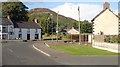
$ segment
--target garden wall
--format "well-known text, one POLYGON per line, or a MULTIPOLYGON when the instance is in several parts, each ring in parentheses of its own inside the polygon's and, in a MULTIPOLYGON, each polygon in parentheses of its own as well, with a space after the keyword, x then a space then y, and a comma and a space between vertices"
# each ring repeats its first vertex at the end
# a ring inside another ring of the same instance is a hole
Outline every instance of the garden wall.
POLYGON ((119 52, 120 54, 120 48, 119 50, 120 46, 118 43, 111 43, 99 42, 93 42, 92 46, 96 48, 103 49, 104 50, 108 50, 109 51, 118 53, 119 52))

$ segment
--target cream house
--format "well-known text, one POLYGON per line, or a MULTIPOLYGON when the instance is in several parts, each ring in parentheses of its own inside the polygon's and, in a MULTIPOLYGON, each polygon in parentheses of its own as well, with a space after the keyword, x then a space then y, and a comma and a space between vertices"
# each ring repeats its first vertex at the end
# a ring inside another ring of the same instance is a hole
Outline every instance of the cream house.
POLYGON ((120 23, 118 22, 119 18, 118 16, 114 14, 112 10, 110 8, 110 4, 107 2, 105 2, 103 6, 103 10, 95 17, 92 19, 93 27, 93 34, 96 35, 116 35, 120 34, 120 23))
POLYGON ((93 32, 92 45, 93 47, 101 49, 106 50, 113 52, 119 52, 118 46, 119 48, 118 43, 114 42, 116 43, 111 42, 112 38, 112 36, 116 36, 120 34, 120 24, 119 19, 120 19, 118 15, 114 14, 112 10, 110 8, 110 4, 107 2, 105 2, 103 6, 103 10, 96 16, 92 19, 93 27, 93 32))

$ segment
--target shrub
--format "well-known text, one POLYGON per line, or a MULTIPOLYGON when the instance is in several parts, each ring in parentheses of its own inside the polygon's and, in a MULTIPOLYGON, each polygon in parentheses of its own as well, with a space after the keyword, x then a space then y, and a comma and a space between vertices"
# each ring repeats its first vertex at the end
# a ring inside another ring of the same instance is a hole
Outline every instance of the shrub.
POLYGON ((104 42, 113 43, 120 43, 120 35, 105 35, 104 40, 104 42))

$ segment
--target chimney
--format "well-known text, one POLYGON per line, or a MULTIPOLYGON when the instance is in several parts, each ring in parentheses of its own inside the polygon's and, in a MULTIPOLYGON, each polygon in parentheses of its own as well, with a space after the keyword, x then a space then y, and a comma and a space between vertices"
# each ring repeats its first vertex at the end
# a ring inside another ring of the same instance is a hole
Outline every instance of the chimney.
POLYGON ((8 14, 7 19, 11 20, 9 15, 8 14))
POLYGON ((37 23, 38 23, 38 19, 34 19, 34 22, 37 23))
POLYGON ((110 4, 107 2, 105 2, 103 6, 103 10, 108 9, 110 8, 110 4))

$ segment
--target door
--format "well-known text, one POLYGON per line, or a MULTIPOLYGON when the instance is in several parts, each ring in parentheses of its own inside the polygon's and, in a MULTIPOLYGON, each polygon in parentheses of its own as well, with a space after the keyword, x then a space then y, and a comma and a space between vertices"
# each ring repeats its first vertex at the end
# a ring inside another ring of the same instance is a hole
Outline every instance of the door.
POLYGON ((27 40, 30 40, 30 34, 27 34, 27 40))
POLYGON ((39 35, 37 34, 35 34, 35 39, 38 39, 39 37, 39 35))

